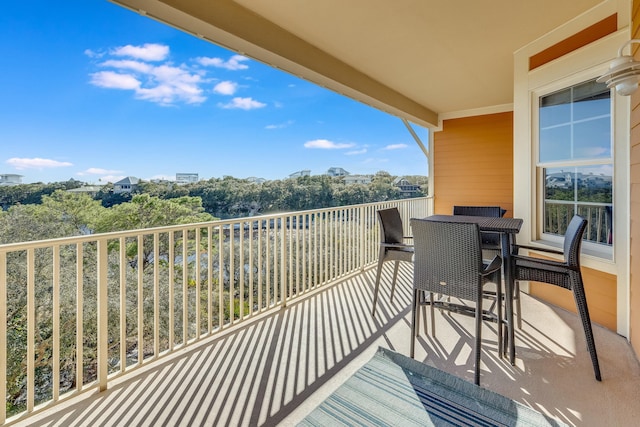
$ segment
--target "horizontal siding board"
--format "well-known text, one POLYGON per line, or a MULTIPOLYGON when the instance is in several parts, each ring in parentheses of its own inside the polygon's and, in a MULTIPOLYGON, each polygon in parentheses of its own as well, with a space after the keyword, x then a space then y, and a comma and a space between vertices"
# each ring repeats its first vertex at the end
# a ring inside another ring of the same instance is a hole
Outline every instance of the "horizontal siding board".
POLYGON ((503 113, 446 120, 443 124, 443 130, 434 134, 434 179, 435 213, 451 213, 453 205, 499 205, 511 211, 513 204, 513 113, 503 113))

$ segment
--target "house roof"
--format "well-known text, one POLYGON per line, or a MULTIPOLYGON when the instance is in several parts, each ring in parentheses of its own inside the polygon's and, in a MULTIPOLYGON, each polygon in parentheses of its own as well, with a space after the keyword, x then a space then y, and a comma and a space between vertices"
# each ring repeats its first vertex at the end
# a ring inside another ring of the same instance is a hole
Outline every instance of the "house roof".
POLYGON ((119 181, 115 182, 114 185, 135 185, 139 183, 139 179, 135 177, 129 176, 128 176, 119 181))
POLYGON ((598 5, 609 3, 613 14, 616 0, 543 0, 529 1, 495 0, 491 2, 416 0, 331 0, 315 1, 283 0, 264 2, 252 0, 111 0, 225 47, 279 68, 424 126, 435 126, 443 114, 496 106, 508 108, 513 101, 513 53, 519 49, 598 5))

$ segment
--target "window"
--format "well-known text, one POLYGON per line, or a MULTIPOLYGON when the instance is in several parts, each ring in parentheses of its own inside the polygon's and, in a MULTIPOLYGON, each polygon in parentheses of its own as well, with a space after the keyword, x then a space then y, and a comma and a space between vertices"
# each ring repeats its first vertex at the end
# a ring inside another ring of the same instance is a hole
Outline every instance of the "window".
POLYGON ((608 246, 613 245, 613 173, 611 91, 606 86, 592 80, 539 97, 539 149, 537 167, 540 188, 541 227, 542 237, 553 240, 554 236, 563 236, 569 222, 575 213, 588 219, 589 226, 585 233, 585 240, 594 244, 608 246))

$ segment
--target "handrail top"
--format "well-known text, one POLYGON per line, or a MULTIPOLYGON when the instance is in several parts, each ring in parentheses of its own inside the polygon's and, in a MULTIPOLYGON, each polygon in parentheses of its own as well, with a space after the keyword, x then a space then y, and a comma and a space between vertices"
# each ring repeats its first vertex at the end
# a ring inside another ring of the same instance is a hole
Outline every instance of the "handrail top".
POLYGON ((425 197, 402 199, 353 205, 349 205, 325 208, 281 213, 275 213, 257 216, 228 219, 194 223, 128 230, 56 238, 52 239, 38 240, 23 242, 0 244, 0 253, 4 253, 19 250, 34 249, 71 244, 91 242, 102 240, 107 240, 124 237, 130 237, 175 231, 185 231, 213 227, 222 227, 233 224, 287 218, 314 213, 320 213, 372 206, 378 205, 382 203, 394 203, 412 201, 428 200, 433 198, 433 196, 425 196, 425 197))

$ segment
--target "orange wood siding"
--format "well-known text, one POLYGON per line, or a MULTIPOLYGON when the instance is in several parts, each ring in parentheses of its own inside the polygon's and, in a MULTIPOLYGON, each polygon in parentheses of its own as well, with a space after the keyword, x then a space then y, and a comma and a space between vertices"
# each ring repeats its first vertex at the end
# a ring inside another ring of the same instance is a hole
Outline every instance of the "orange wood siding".
POLYGON ((447 120, 444 121, 442 131, 434 133, 434 147, 433 151, 434 165, 434 212, 440 214, 450 214, 454 205, 499 205, 508 211, 506 216, 512 216, 513 202, 513 112, 494 114, 447 120))
MULTIPOLYGON (((640 93, 636 92, 631 98, 632 109, 631 118, 630 163, 631 172, 630 177, 630 297, 630 342, 637 356, 640 357, 640 93)), ((634 0, 632 12, 633 30, 632 38, 640 38, 640 0, 634 0)), ((638 50, 638 44, 633 45, 636 59, 640 57, 638 50)))
MULTIPOLYGON (((512 216, 513 200, 513 114, 504 113, 445 120, 442 131, 434 133, 434 211, 438 214, 450 214, 454 205, 499 205, 508 210, 506 216, 512 216)), ((615 331, 617 327, 617 281, 616 276, 583 267, 583 275, 592 321, 615 331)), ((575 303, 570 292, 557 287, 538 283, 531 286, 530 293, 534 296, 559 306, 575 312, 575 303)), ((640 164, 638 170, 640 183, 640 164)))
MULTIPOLYGON (((617 331, 617 277, 613 275, 589 268, 581 267, 586 295, 591 321, 614 331, 617 331)), ((530 295, 531 295, 575 313, 577 312, 575 303, 572 292, 552 285, 535 282, 530 282, 530 295)))
POLYGON ((617 31, 617 13, 608 17, 562 41, 536 54, 529 58, 529 69, 532 70, 536 68, 588 44, 616 31, 617 31))

